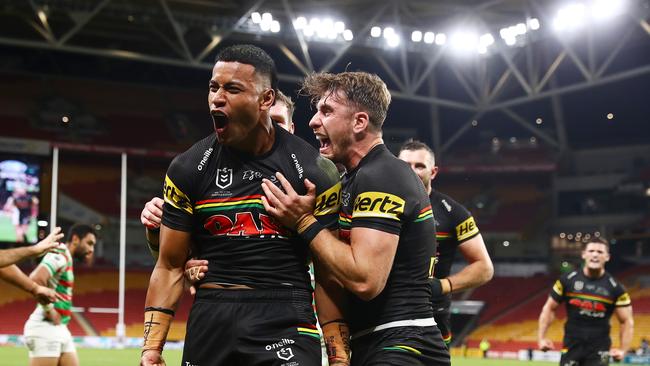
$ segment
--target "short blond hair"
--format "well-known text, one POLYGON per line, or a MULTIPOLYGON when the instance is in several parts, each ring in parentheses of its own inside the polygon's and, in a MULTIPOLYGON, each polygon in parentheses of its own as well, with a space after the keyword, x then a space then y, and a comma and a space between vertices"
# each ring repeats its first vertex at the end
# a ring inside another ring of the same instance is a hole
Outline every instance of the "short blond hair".
POLYGON ((301 92, 311 97, 312 103, 316 103, 324 96, 331 93, 342 92, 348 100, 348 104, 368 114, 370 125, 375 131, 380 131, 387 114, 388 107, 391 101, 391 96, 385 83, 377 75, 365 72, 343 72, 338 74, 328 73, 313 73, 307 76, 303 83, 301 92))

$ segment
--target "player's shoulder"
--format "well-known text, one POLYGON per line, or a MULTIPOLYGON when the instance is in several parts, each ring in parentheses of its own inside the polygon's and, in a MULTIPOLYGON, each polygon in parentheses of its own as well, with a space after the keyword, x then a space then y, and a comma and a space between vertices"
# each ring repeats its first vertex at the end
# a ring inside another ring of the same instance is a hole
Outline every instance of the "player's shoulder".
POLYGON ((560 280, 569 281, 578 279, 580 277, 581 271, 577 270, 574 270, 561 275, 560 280))
POLYGON ((450 196, 434 189, 432 189, 430 197, 432 204, 439 204, 443 206, 447 212, 460 211, 464 213, 469 213, 468 209, 450 196))
POLYGON ((373 148, 362 160, 361 165, 356 175, 357 180, 377 185, 396 188, 409 186, 409 184, 405 184, 415 176, 408 164, 396 157, 382 144, 373 148))
POLYGON ((606 271, 603 277, 603 280, 607 282, 612 288, 621 288, 623 287, 621 283, 610 273, 606 271))
POLYGON ((281 128, 277 128, 278 143, 281 150, 285 154, 291 159, 291 163, 297 170, 300 177, 304 171, 306 178, 319 179, 325 179, 334 183, 339 181, 339 173, 334 163, 328 159, 321 156, 317 149, 306 141, 298 136, 292 134, 281 128))

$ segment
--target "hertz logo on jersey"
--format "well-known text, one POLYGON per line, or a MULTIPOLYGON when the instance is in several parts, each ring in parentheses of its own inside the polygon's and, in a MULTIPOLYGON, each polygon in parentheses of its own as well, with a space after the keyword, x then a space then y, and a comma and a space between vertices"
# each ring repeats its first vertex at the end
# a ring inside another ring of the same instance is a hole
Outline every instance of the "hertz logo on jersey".
POLYGON ((478 228, 475 223, 474 218, 471 216, 460 224, 456 226, 456 230, 457 240, 460 242, 471 237, 475 235, 479 232, 478 228))
POLYGON ((163 190, 164 201, 169 204, 176 208, 184 211, 190 214, 194 213, 193 212, 193 208, 191 203, 187 195, 183 193, 180 189, 178 189, 170 178, 166 175, 163 190))
POLYGON ((399 215, 404 214, 405 201, 399 197, 388 193, 380 192, 363 192, 356 197, 353 208, 352 218, 371 217, 385 218, 389 219, 400 220, 399 215))
POLYGON ((337 182, 336 184, 324 192, 319 195, 316 199, 316 205, 314 211, 314 216, 321 216, 336 213, 340 210, 340 201, 341 183, 337 182))

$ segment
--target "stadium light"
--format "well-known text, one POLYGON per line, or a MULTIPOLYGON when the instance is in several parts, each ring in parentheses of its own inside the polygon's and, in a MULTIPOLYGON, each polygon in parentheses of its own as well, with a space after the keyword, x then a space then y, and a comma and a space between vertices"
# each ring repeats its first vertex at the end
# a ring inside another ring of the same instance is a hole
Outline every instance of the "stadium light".
POLYGON ((394 28, 390 27, 385 27, 382 33, 384 38, 388 40, 389 39, 396 35, 394 28))
POLYGON ((553 26, 556 31, 572 30, 578 28, 582 26, 585 20, 586 14, 586 6, 582 3, 572 3, 574 4, 569 4, 559 10, 556 16, 553 21, 553 26))
POLYGON ((253 23, 257 24, 261 23, 262 20, 261 15, 259 12, 253 12, 251 15, 251 19, 253 22, 253 23))
POLYGON ((381 36, 382 32, 382 30, 381 28, 377 26, 373 26, 370 33, 373 38, 377 38, 381 36))
MULTIPOLYGON (((411 36, 411 40, 414 42, 421 42, 423 37, 422 31, 416 30, 412 32, 411 36)), ((428 43, 430 43, 429 41, 428 43)))
POLYGON ((390 48, 394 48, 398 46, 401 42, 401 40, 400 36, 395 33, 392 33, 392 35, 390 35, 386 38, 386 42, 387 44, 390 48))
POLYGON ((465 53, 469 51, 475 51, 479 49, 478 37, 475 33, 467 31, 459 31, 452 34, 450 38, 450 43, 453 49, 458 52, 465 53))
POLYGON ((328 17, 323 19, 317 17, 313 17, 308 20, 305 16, 300 16, 293 20, 293 25, 296 30, 302 32, 305 37, 310 38, 315 37, 319 40, 328 41, 342 40, 351 41, 354 37, 351 30, 345 28, 345 23, 328 17))
POLYGON ((527 20, 528 27, 529 29, 534 30, 538 30, 540 27, 540 23, 538 19, 536 18, 531 18, 527 20))
POLYGON ((281 28, 280 24, 277 20, 273 20, 270 27, 270 31, 273 33, 277 33, 279 32, 281 28))
POLYGON ((352 31, 348 29, 346 29, 345 31, 344 29, 343 36, 344 40, 348 41, 352 41, 354 37, 352 31))
POLYGON ((432 32, 428 31, 427 33, 426 31, 423 38, 425 43, 430 44, 432 44, 435 40, 435 34, 432 32))
POLYGON ((299 16, 299 17, 295 19, 293 23, 294 27, 296 30, 300 30, 304 29, 307 25, 307 20, 305 17, 301 16, 299 16))
POLYGON ((437 33, 435 37, 435 41, 436 45, 442 46, 442 45, 446 44, 446 42, 447 38, 445 33, 437 33))

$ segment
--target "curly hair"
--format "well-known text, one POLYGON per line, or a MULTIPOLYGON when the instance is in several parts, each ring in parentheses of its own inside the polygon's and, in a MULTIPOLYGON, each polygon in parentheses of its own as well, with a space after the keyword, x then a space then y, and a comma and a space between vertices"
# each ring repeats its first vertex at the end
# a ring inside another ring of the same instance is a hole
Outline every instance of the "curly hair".
POLYGON ((366 112, 369 117, 370 126, 376 131, 380 131, 386 116, 389 105, 391 101, 391 96, 386 85, 377 75, 364 72, 343 72, 338 74, 328 73, 315 73, 308 75, 304 81, 301 89, 301 93, 310 97, 313 104, 317 103, 319 99, 328 94, 341 92, 346 96, 348 105, 355 107, 360 111, 366 112))

